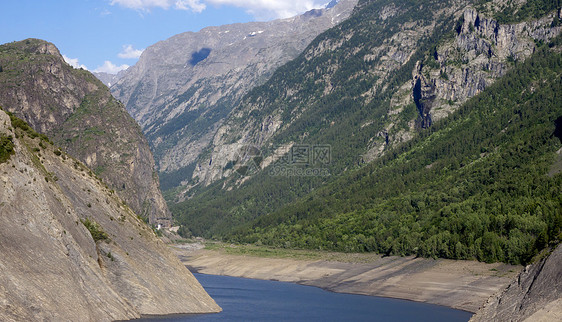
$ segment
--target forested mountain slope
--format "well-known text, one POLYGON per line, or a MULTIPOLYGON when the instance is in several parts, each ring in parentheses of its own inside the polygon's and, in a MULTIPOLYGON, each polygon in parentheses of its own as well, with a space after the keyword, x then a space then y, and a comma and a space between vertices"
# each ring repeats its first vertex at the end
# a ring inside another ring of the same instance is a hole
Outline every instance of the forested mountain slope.
POLYGON ((170 221, 170 214, 159 188, 158 176, 154 169, 155 164, 148 144, 136 122, 130 117, 122 104, 112 97, 108 89, 88 71, 75 69, 66 63, 56 47, 52 44, 38 39, 29 39, 0 46, 0 104, 4 109, 13 113, 28 122, 34 129, 52 138, 57 145, 86 164, 127 202, 136 213, 148 219, 153 223, 170 221))
MULTIPOLYGON (((470 154, 445 156, 460 149, 470 149, 465 141, 439 152, 426 150, 435 143, 416 141, 434 131, 451 117, 458 118, 470 98, 482 93, 514 68, 520 68, 526 59, 560 33, 560 5, 549 1, 533 1, 517 4, 517 14, 504 17, 513 8, 500 1, 478 2, 466 8, 466 2, 423 1, 414 3, 407 1, 361 1, 349 19, 320 36, 296 59, 279 69, 266 84, 251 91, 231 114, 213 140, 213 147, 198 164, 192 177, 197 188, 180 191, 175 201, 187 200, 171 206, 176 217, 196 235, 223 237, 229 235, 231 240, 259 242, 277 246, 369 251, 397 254, 415 253, 430 256, 525 262, 536 249, 509 255, 502 246, 502 254, 476 253, 473 243, 481 243, 487 228, 479 228, 480 233, 462 242, 458 253, 436 251, 435 247, 413 249, 398 245, 396 213, 384 210, 390 198, 404 194, 401 184, 395 185, 406 173, 395 169, 387 174, 378 172, 382 162, 396 162, 398 168, 417 166, 409 175, 420 176, 445 169, 425 158, 454 158, 457 166, 469 164, 470 154), (376 229, 370 230, 368 222, 353 215, 358 209, 373 214, 372 224, 386 232, 375 239, 376 229), (356 186, 359 176, 370 171, 379 184, 375 187, 356 186), (398 162, 403 159, 396 151, 405 147, 419 159, 406 165, 398 162), (314 159, 314 153, 328 147, 328 159, 314 159), (249 223, 246 227, 232 235, 232 228, 249 223), (318 226, 321 221, 331 222, 328 226, 318 226)), ((424 186, 408 186, 415 201, 404 210, 415 229, 433 231, 420 240, 444 247, 438 238, 456 241, 456 237, 431 224, 425 227, 412 210, 422 206, 428 217, 436 216, 448 202, 435 202, 438 194, 425 201, 424 186)), ((559 103, 553 99, 549 116, 533 115, 529 123, 545 122, 552 126, 559 103)), ((509 239, 500 228, 493 237, 487 233, 484 244, 509 239)), ((534 231, 525 235, 527 247, 533 243, 539 234, 534 231)), ((471 146, 487 157, 490 147, 471 146)), ((557 59, 557 51, 547 50, 545 59, 557 59)), ((483 189, 482 183, 472 182, 470 186, 477 191, 483 189)), ((490 136, 488 127, 473 130, 490 136)), ((463 187, 454 182, 447 193, 463 187)), ((455 137, 443 134, 443 139, 454 143, 455 137)), ((474 208, 460 223, 473 218, 474 208)), ((538 160, 534 154, 528 161, 535 165, 538 160)), ((484 219, 492 214, 481 209, 484 219)), ((474 203, 483 208, 483 198, 474 203)), ((455 196, 465 202, 468 195, 455 196)), ((558 208, 556 198, 550 212, 558 208)), ((520 209, 514 212, 522 215, 527 212, 520 209)), ((418 239, 413 233, 411 243, 418 239)), ((553 190, 557 182, 551 180, 553 190)))
POLYGON ((346 251, 370 251, 401 255, 416 254, 422 256, 527 263, 539 251, 549 244, 559 242, 562 237, 562 176, 559 169, 562 141, 560 134, 562 111, 562 68, 561 41, 558 37, 555 42, 543 46, 528 60, 517 65, 495 84, 466 103, 450 117, 433 125, 410 141, 392 150, 363 169, 348 174, 291 205, 262 217, 246 227, 230 235, 231 240, 263 243, 274 246, 331 249, 346 251))

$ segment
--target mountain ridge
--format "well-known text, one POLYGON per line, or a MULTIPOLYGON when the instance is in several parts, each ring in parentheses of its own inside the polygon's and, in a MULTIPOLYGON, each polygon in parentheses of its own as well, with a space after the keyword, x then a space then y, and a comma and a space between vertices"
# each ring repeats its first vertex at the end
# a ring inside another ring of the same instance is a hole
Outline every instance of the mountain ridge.
POLYGON ((189 178, 196 159, 211 140, 215 130, 249 88, 266 80, 274 69, 300 53, 316 35, 346 18, 355 6, 356 0, 344 0, 331 9, 316 10, 321 14, 300 16, 268 22, 257 22, 205 28, 196 33, 190 32, 177 35, 147 48, 136 65, 127 70, 119 82, 112 86, 112 93, 125 104, 130 113, 139 122, 155 153, 160 174, 164 177, 162 183, 172 180, 179 182, 189 178))
POLYGON ((28 39, 0 46, 0 65, 3 69, 0 73, 0 104, 5 109, 15 114, 30 124, 32 128, 50 137, 67 152, 84 162, 99 176, 105 180, 137 213, 155 224, 159 222, 169 225, 171 218, 169 211, 159 189, 158 177, 154 169, 154 161, 148 144, 136 122, 129 116, 123 105, 113 98, 107 88, 88 71, 73 68, 65 62, 55 45, 42 40, 28 39))

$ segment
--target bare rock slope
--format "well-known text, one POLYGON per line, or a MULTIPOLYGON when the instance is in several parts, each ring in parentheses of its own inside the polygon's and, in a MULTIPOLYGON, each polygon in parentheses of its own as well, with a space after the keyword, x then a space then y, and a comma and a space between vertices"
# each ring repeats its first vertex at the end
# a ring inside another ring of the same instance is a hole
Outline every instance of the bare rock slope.
POLYGON ((137 318, 142 314, 161 314, 215 312, 221 310, 189 272, 155 235, 153 231, 139 219, 123 201, 97 178, 85 165, 62 152, 20 120, 8 116, 4 111, 0 110, 0 269, 0 321, 105 321, 137 318))
POLYGON ((264 83, 278 67, 299 55, 316 36, 346 19, 352 12, 358 0, 341 0, 334 6, 329 6, 325 9, 313 10, 299 16, 267 22, 257 22, 210 27, 197 32, 186 32, 155 44, 146 49, 137 64, 125 71, 118 82, 111 87, 112 93, 126 105, 127 109, 139 123, 153 148, 159 171, 180 180, 190 179, 189 166, 193 167, 200 154, 210 143, 217 128, 245 94, 254 86, 264 83))
POLYGON ((475 322, 480 321, 558 321, 562 320, 562 246, 558 246, 548 257, 543 259, 536 263, 525 268, 520 274, 508 287, 498 294, 490 298, 483 308, 470 320, 475 322))
POLYGON ((170 215, 159 188, 158 176, 154 170, 154 160, 148 144, 136 122, 130 117, 122 104, 112 97, 107 87, 94 77, 90 72, 73 68, 65 62, 58 50, 53 44, 38 39, 30 39, 0 46, 0 106, 28 122, 34 129, 50 137, 67 152, 85 163, 113 189, 118 193, 137 214, 150 219, 151 223, 170 221, 170 215))

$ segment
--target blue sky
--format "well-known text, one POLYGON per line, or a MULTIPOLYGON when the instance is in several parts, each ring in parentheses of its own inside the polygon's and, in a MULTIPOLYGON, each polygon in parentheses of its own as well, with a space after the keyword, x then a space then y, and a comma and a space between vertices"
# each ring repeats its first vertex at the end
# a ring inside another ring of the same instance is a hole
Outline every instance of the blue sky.
POLYGON ((40 38, 54 43, 69 62, 76 66, 83 66, 92 71, 116 72, 128 65, 134 65, 143 49, 157 42, 186 31, 197 31, 207 26, 289 17, 326 4, 330 0, 98 0, 4 0, 1 7, 0 30, 0 44, 30 38, 40 38))

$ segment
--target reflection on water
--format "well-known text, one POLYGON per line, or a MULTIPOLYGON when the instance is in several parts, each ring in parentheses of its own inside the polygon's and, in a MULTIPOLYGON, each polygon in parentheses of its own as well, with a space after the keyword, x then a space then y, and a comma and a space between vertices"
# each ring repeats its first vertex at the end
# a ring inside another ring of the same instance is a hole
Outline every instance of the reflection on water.
POLYGON ((298 285, 290 283, 256 280, 231 277, 194 274, 207 291, 223 309, 223 313, 215 314, 171 316, 161 318, 141 319, 141 321, 257 321, 468 321, 472 313, 451 309, 446 307, 401 300, 330 292, 314 287, 298 285))

